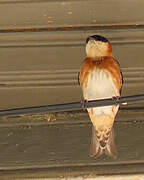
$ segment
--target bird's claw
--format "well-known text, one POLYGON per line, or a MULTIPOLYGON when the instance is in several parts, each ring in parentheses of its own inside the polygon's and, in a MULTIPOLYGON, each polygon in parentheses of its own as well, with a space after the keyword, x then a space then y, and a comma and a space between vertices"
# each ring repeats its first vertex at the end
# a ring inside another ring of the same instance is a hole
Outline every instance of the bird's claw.
POLYGON ((120 97, 118 96, 113 96, 112 98, 115 102, 116 104, 115 105, 117 106, 117 101, 118 101, 120 97))
POLYGON ((81 102, 83 111, 84 110, 86 109, 86 103, 89 102, 85 99, 81 100, 81 102))
POLYGON ((120 97, 118 96, 113 96, 112 99, 115 100, 119 100, 120 97))

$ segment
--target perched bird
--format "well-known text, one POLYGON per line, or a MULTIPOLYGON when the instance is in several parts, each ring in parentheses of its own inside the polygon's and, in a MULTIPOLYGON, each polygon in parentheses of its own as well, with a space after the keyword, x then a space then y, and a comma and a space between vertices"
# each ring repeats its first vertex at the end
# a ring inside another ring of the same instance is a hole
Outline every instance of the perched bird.
MULTIPOLYGON (((119 65, 113 56, 112 51, 112 47, 109 41, 104 37, 98 35, 89 36, 86 40, 86 57, 82 64, 81 69, 79 75, 79 79, 83 94, 84 99, 85 101, 109 98, 115 98, 120 96, 123 81, 122 80, 122 76, 119 65)), ((94 156, 98 157, 103 154, 105 154, 116 159, 117 155, 116 146, 115 147, 114 136, 113 125, 115 117, 118 111, 119 105, 114 105, 112 106, 90 108, 87 109, 88 113, 93 125, 91 142, 90 149, 90 156, 94 156)))

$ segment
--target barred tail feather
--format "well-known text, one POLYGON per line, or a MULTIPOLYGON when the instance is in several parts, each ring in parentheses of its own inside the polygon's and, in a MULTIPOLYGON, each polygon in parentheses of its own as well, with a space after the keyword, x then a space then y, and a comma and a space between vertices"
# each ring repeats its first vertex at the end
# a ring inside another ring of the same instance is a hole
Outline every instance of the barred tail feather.
POLYGON ((102 143, 106 145, 105 146, 101 146, 101 144, 97 137, 96 132, 93 126, 92 131, 92 136, 90 148, 90 156, 92 157, 96 156, 94 157, 98 157, 102 155, 102 154, 106 154, 108 156, 112 157, 116 159, 117 157, 117 152, 114 140, 114 131, 113 127, 109 135, 109 138, 106 144, 104 143, 106 142, 102 143))

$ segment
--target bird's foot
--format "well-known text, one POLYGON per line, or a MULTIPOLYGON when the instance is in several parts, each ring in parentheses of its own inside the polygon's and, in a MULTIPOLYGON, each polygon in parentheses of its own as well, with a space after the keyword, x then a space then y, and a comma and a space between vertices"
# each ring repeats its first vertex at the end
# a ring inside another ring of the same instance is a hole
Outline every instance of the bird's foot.
POLYGON ((83 99, 82 101, 81 99, 82 109, 85 110, 86 108, 86 103, 89 101, 85 99, 83 99))
POLYGON ((112 99, 115 100, 119 100, 120 97, 118 96, 113 96, 112 99))
POLYGON ((117 103, 117 101, 118 101, 120 97, 118 96, 113 96, 112 98, 115 102, 115 106, 119 105, 117 103))

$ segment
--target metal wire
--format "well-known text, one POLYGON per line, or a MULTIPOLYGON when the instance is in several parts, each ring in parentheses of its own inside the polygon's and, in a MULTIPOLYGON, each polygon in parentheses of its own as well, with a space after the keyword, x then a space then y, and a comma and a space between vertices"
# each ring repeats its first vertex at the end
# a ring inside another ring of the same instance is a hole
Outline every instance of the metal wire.
POLYGON ((42 106, 28 107, 24 108, 8 109, 4 110, 0 110, 0 117, 9 116, 16 116, 24 114, 35 114, 40 113, 57 112, 62 112, 71 111, 80 110, 93 107, 98 107, 115 105, 126 106, 126 105, 140 102, 144 102, 144 94, 138 94, 140 95, 126 96, 118 98, 111 98, 107 99, 95 100, 84 102, 76 102, 61 104, 48 105, 42 106))

